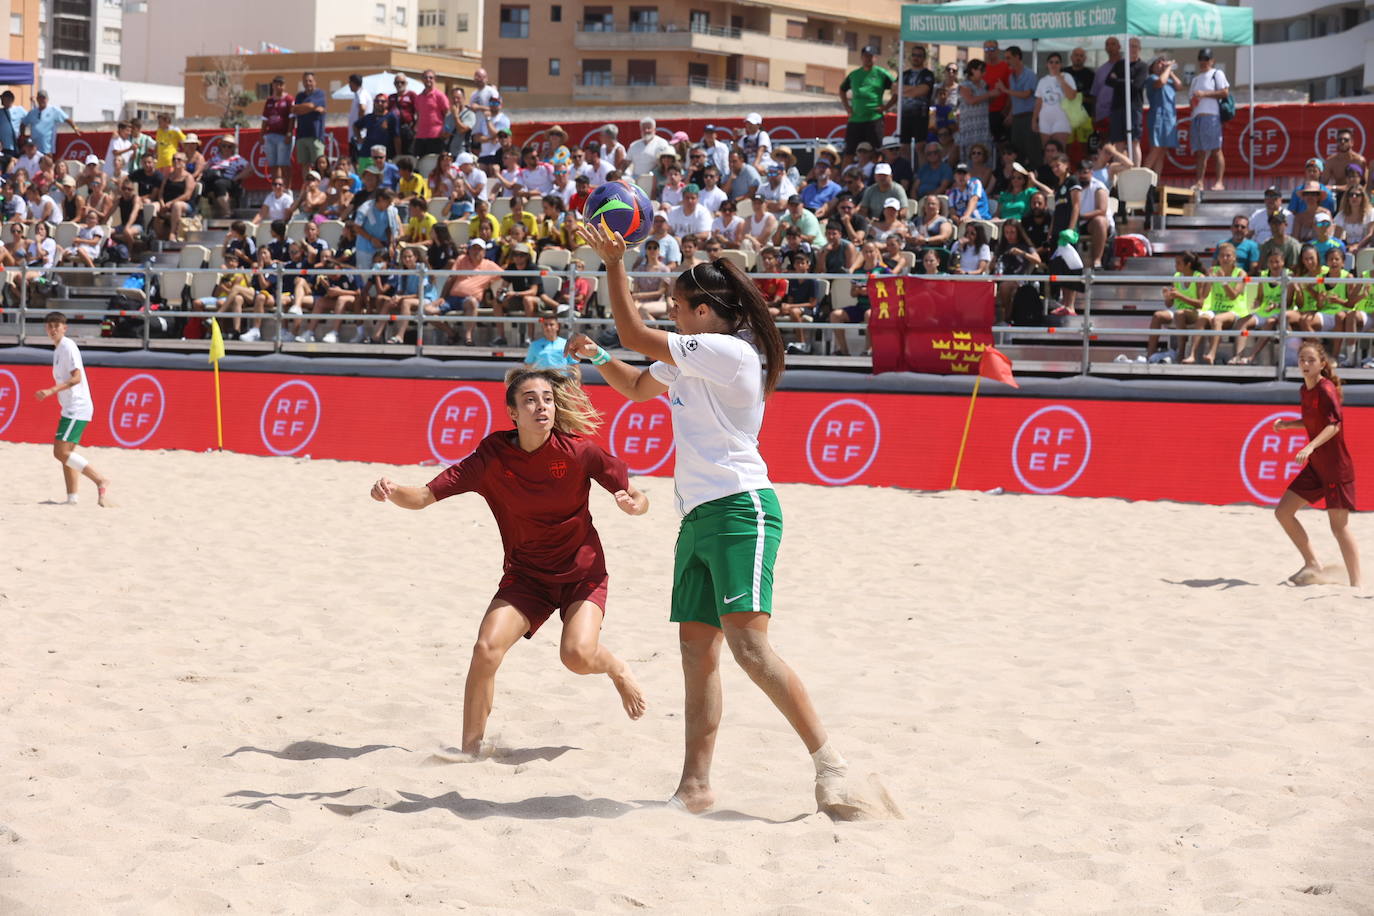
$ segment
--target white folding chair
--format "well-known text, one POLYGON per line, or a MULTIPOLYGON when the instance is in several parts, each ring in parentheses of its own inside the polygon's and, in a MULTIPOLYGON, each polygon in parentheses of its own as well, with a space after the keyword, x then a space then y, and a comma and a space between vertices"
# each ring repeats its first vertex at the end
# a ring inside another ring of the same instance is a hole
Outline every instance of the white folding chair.
POLYGON ((544 249, 537 259, 537 265, 553 270, 565 270, 571 262, 572 254, 567 249, 550 247, 544 249))
POLYGON ((1150 190, 1158 185, 1158 176, 1154 171, 1146 168, 1131 168, 1118 173, 1115 180, 1115 188, 1126 217, 1134 210, 1145 211, 1150 190))
POLYGON ((339 220, 330 220, 319 224, 319 230, 321 239, 325 241, 331 249, 337 249, 339 243, 344 229, 344 223, 339 220))

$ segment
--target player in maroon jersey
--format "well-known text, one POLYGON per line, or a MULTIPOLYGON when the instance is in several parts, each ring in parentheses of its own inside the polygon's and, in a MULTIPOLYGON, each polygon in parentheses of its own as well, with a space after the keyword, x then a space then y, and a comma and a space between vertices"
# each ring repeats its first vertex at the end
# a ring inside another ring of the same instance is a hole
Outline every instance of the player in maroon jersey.
POLYGON ((1302 420, 1275 420, 1274 430, 1305 429, 1311 440, 1294 458, 1304 466, 1284 494, 1276 510, 1278 520, 1302 555, 1304 567, 1289 580, 1295 582, 1323 570, 1296 515, 1302 505, 1324 499, 1331 529, 1340 547, 1351 585, 1358 587, 1361 583, 1358 546, 1348 524, 1350 512, 1355 509, 1355 485, 1353 461, 1347 447, 1343 427, 1341 384, 1321 343, 1316 340, 1305 340, 1299 350, 1298 365, 1305 381, 1301 396, 1302 420))
POLYGON ((589 511, 588 498, 592 479, 614 495, 617 505, 628 514, 639 515, 648 511, 648 497, 629 482, 626 464, 586 437, 601 421, 575 378, 553 369, 516 369, 507 374, 506 406, 516 428, 489 434, 469 457, 442 472, 425 486, 400 486, 383 477, 372 486, 371 498, 418 510, 458 493, 475 492, 485 497, 500 530, 505 554, 503 577, 481 623, 465 685, 461 752, 478 755, 493 701, 496 673, 507 651, 523 636, 531 637, 556 610, 563 616, 560 658, 576 674, 608 674, 632 720, 640 718, 647 708, 643 693, 627 665, 599 642, 608 584, 603 550, 589 511))

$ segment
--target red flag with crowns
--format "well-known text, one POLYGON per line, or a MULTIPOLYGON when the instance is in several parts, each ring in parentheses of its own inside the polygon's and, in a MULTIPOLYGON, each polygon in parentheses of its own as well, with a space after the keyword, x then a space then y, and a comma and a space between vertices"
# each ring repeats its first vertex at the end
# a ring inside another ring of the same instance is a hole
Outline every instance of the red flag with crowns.
POLYGON ((994 347, 989 345, 983 350, 979 364, 979 375, 997 381, 1019 388, 1019 383, 1014 379, 1012 369, 1012 361, 1004 354, 994 347))

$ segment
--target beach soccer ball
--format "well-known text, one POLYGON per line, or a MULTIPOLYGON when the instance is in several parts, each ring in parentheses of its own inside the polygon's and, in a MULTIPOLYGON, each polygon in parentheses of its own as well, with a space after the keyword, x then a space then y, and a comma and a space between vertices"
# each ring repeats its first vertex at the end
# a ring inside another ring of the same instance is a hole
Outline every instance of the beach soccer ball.
POLYGON ((620 233, 628 245, 636 245, 649 235, 652 222, 653 206, 646 192, 636 184, 624 179, 603 183, 592 191, 583 208, 584 219, 620 233))

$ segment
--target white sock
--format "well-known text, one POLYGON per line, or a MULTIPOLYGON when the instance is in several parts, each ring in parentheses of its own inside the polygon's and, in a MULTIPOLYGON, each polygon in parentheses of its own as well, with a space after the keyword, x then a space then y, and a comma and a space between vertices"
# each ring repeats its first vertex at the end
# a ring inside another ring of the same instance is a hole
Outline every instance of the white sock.
POLYGON ((817 779, 829 777, 844 776, 847 772, 847 763, 840 753, 827 742, 811 755, 815 766, 817 779))
POLYGON ((78 494, 72 493, 67 495, 66 502, 68 504, 78 504, 78 494))

